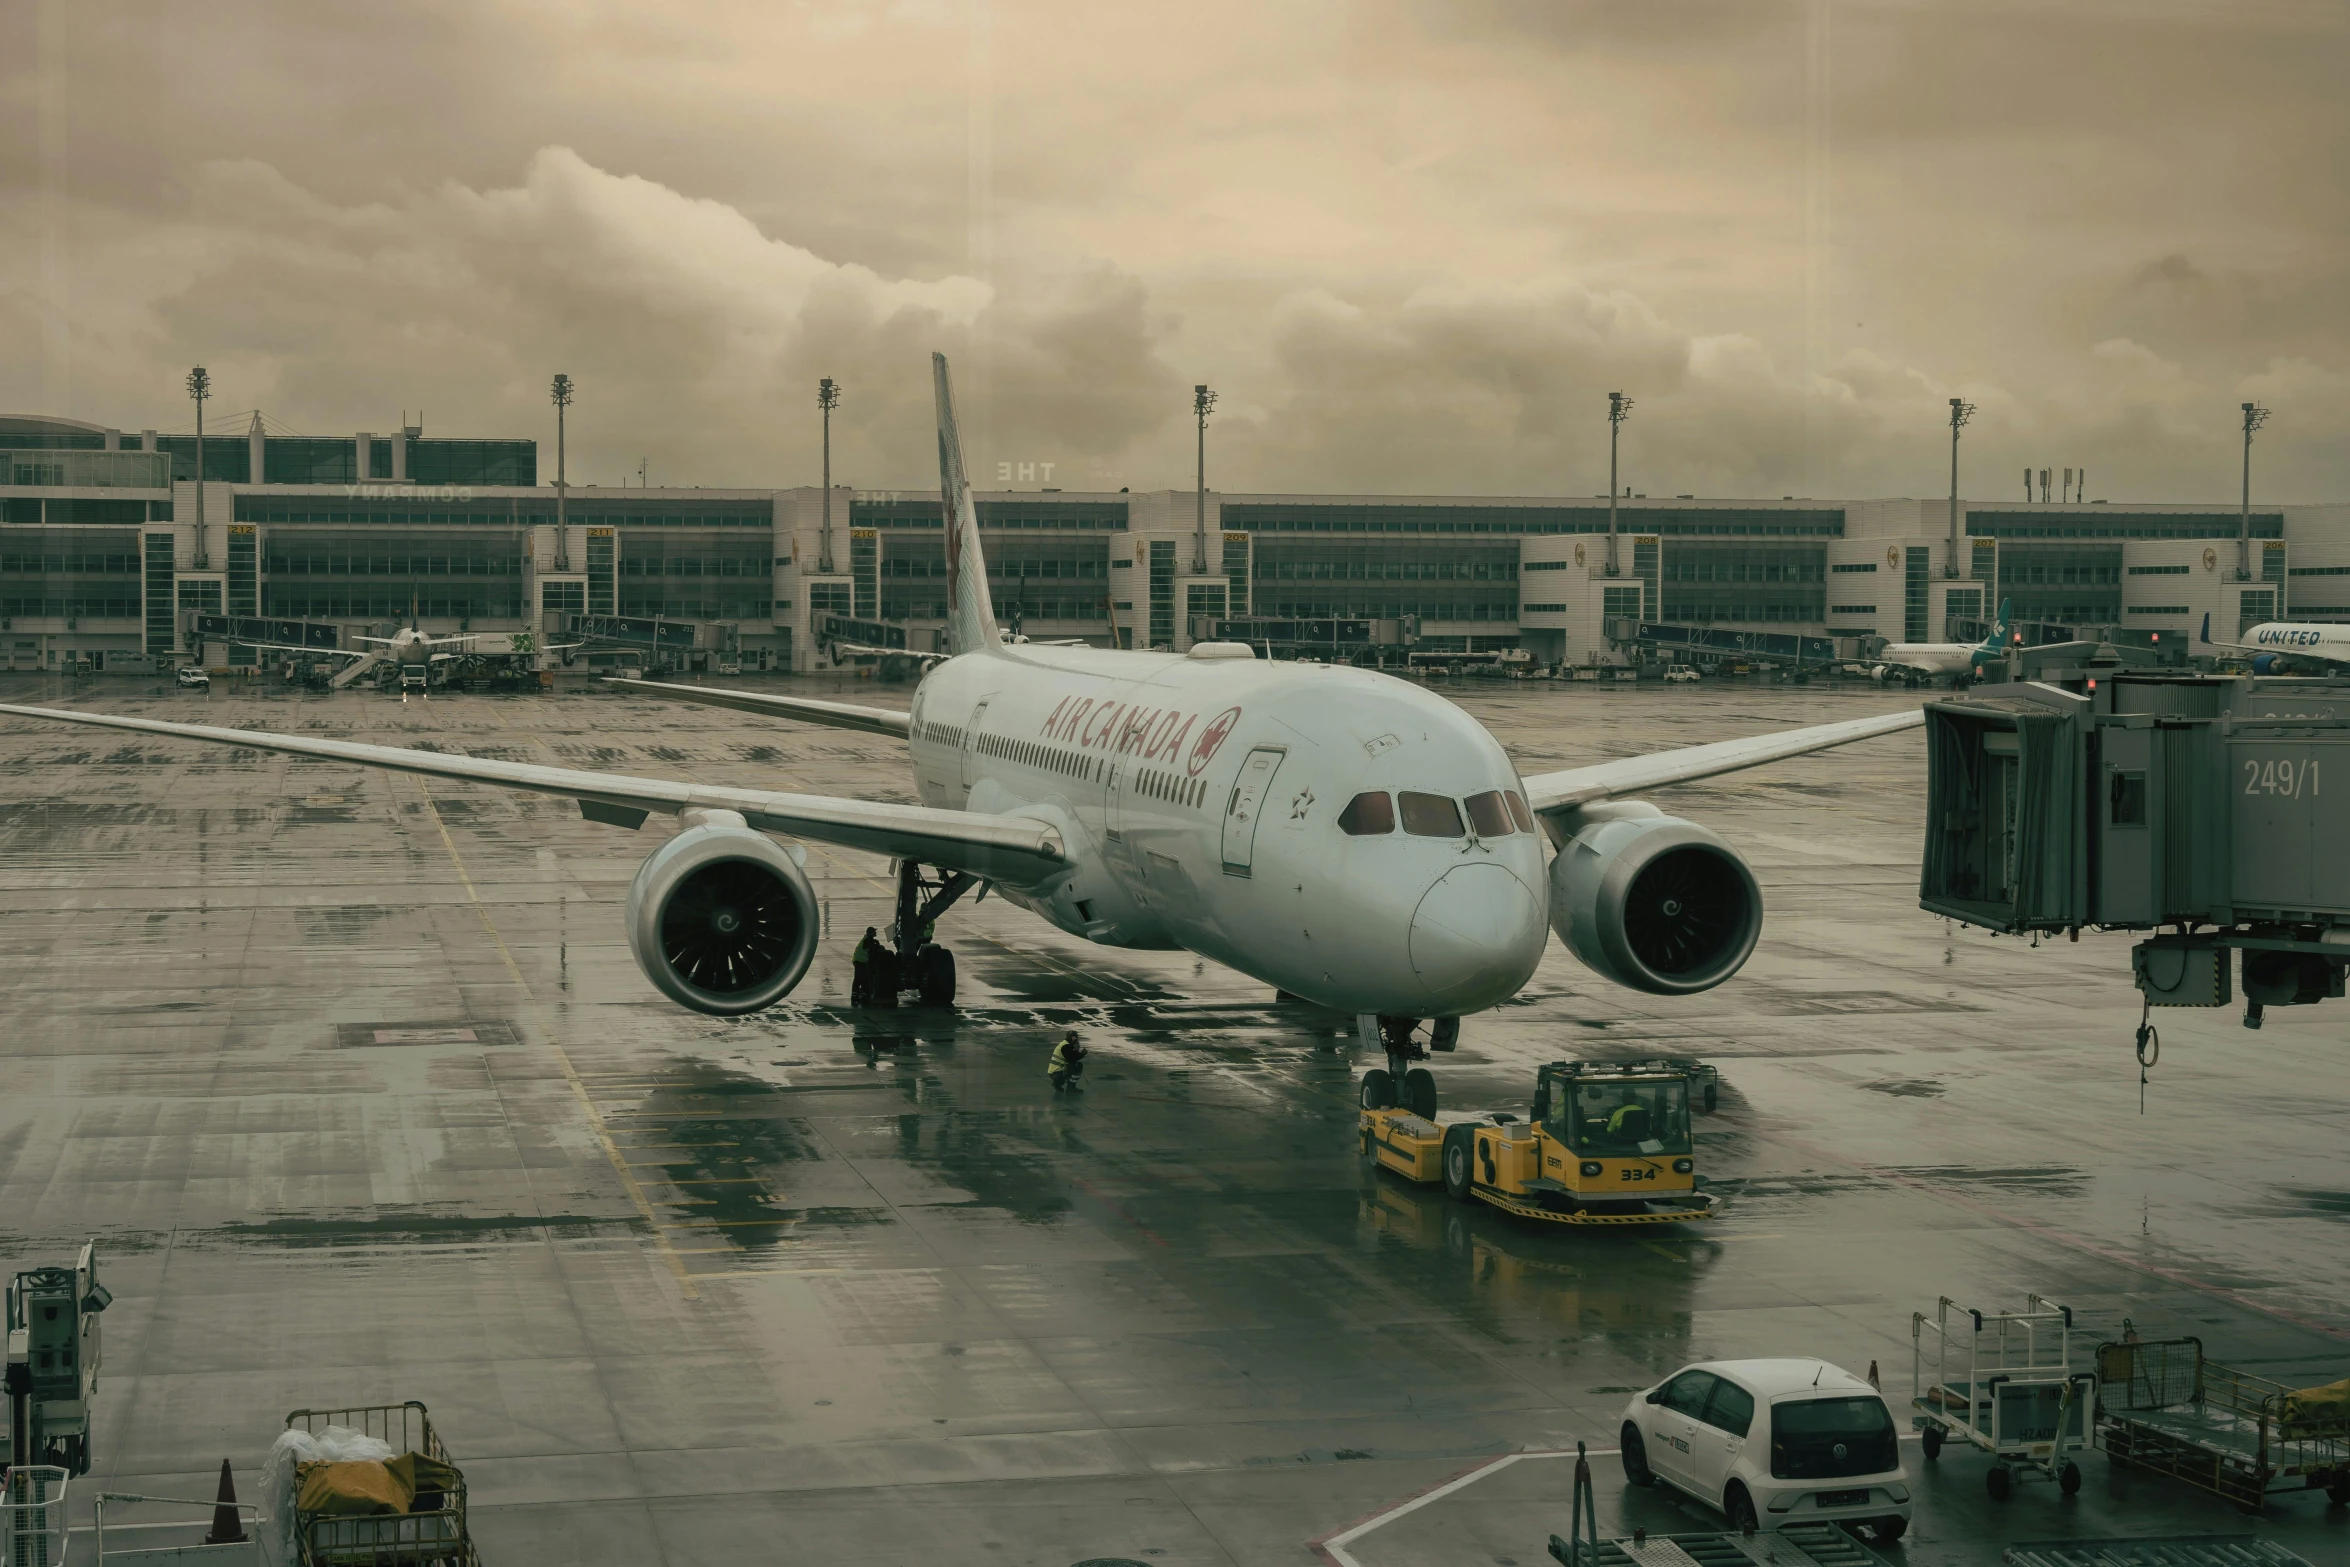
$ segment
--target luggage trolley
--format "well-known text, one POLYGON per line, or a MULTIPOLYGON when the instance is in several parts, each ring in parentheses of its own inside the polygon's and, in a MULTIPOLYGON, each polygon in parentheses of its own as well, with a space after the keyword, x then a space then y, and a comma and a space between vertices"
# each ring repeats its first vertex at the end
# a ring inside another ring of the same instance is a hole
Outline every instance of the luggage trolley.
POLYGON ((1950 1437, 1963 1439, 1992 1456, 1985 1485, 1994 1500, 2009 1496, 2016 1471, 2055 1481, 2066 1496, 2079 1491, 2082 1472, 2068 1455, 2092 1445, 2098 1384, 2094 1370, 2074 1371, 2070 1362, 2071 1308, 2033 1293, 2020 1313, 1985 1313, 1941 1297, 1933 1317, 1913 1312, 1913 1400, 1925 1458, 1933 1460, 1950 1437))

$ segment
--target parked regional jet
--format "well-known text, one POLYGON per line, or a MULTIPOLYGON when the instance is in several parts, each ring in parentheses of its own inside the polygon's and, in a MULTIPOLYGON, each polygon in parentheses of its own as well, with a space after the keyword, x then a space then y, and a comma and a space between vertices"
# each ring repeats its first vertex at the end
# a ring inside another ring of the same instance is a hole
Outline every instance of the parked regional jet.
POLYGON ((1736 973, 1758 940, 1762 899, 1747 863, 1716 833, 1630 796, 1913 727, 1923 715, 1912 709, 1522 777, 1490 733, 1460 708, 1408 681, 1343 666, 1258 661, 1246 644, 1207 642, 1180 654, 1007 643, 995 623, 943 356, 934 356, 952 656, 926 674, 908 712, 772 694, 626 682, 629 691, 905 739, 919 806, 626 776, 340 741, 11 705, 0 712, 262 749, 574 797, 587 819, 636 829, 653 812, 681 817, 684 828, 650 854, 626 896, 625 921, 634 955, 652 983, 684 1007, 740 1015, 781 1001, 809 970, 819 935, 819 906, 799 859, 768 833, 889 855, 898 861, 898 941, 932 1003, 952 1003, 953 958, 922 935, 956 898, 982 885, 1062 929, 1110 946, 1190 950, 1377 1029, 1390 1069, 1365 1075, 1365 1099, 1435 1111, 1434 1077, 1405 1063, 1453 1046, 1461 1016, 1505 1001, 1530 979, 1553 929, 1585 965, 1626 986, 1661 995, 1704 991, 1736 973))
POLYGON ((2010 601, 2002 600, 1996 621, 1981 643, 1888 643, 1874 661, 1873 676, 1880 680, 1905 680, 1912 685, 1948 676, 1956 683, 1971 677, 1980 667, 2003 657, 2009 633, 2010 601))
POLYGON ((2211 617, 2207 611, 2203 619, 2200 640, 2204 645, 2253 653, 2252 672, 2263 675, 2277 673, 2292 661, 2303 660, 2333 665, 2350 664, 2350 624, 2269 622, 2252 627, 2241 642, 2218 642, 2211 637, 2211 617))

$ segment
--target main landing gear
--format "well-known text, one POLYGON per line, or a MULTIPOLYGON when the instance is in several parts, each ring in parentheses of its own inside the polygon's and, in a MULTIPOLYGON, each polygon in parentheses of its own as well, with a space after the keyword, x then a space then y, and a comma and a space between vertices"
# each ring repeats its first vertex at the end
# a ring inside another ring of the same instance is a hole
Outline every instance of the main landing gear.
POLYGON ((1426 1060, 1431 1052, 1448 1053, 1456 1049, 1460 1024, 1458 1016, 1430 1019, 1423 1038, 1421 1018, 1365 1015, 1360 1021, 1367 1044, 1374 1028, 1387 1060, 1386 1069, 1373 1068, 1364 1074, 1360 1087, 1360 1105, 1366 1109, 1404 1108, 1425 1120, 1434 1120, 1438 1107, 1437 1091, 1432 1071, 1408 1063, 1426 1060))
POLYGON ((868 994, 851 998, 854 1004, 878 1008, 899 1007, 902 991, 917 991, 921 1007, 952 1008, 955 1000, 957 979, 955 961, 951 950, 930 940, 936 919, 968 891, 979 885, 979 878, 963 872, 940 872, 935 880, 925 876, 920 863, 908 860, 897 862, 896 919, 887 933, 889 940, 864 967, 878 971, 867 982, 868 994))

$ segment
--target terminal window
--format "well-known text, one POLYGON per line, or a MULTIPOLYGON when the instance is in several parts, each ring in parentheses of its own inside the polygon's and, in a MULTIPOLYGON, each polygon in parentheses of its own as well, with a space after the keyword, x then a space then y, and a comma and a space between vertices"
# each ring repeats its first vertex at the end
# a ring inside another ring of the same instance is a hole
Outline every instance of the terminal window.
POLYGON ((1175 543, 1170 540, 1151 540, 1149 546, 1149 644, 1154 647, 1172 646, 1174 631, 1174 611, 1175 543))
POLYGON ((584 581, 550 581, 542 583, 542 601, 542 611, 586 613, 586 587, 584 581))

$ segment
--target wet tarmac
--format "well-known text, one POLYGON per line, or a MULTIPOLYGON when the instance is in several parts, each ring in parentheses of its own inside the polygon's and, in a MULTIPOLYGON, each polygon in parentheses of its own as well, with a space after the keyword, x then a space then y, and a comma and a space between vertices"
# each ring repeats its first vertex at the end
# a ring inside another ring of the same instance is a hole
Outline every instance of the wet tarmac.
MULTIPOLYGON (((1543 1230, 1370 1171, 1354 1152, 1356 1052, 1345 1024, 1187 956, 1098 950, 990 898, 943 922, 963 969, 960 1013, 851 1011, 848 948, 889 913, 884 862, 812 848, 830 933, 813 973, 787 1004, 747 1021, 698 1018, 660 1000, 625 951, 618 902, 660 838, 583 822, 568 803, 252 753, 0 721, 0 1259, 29 1267, 98 1239, 111 1289, 93 1478, 112 1488, 206 1494, 223 1455, 249 1477, 289 1409, 423 1400, 467 1474, 487 1563, 746 1563, 1534 1564, 1567 1521, 1568 1462, 1547 1455, 1500 1466, 1405 1512, 1406 1499, 1506 1454, 1613 1445, 1626 1394, 1695 1358, 1816 1353, 1909 1393, 1911 1315, 1937 1299, 2011 1310, 2032 1290, 2074 1305, 2086 1337, 2199 1335, 2211 1357, 2299 1386, 2350 1375, 2350 1147, 2339 1002, 2241 1030, 2232 1012, 2160 1014, 2164 1054, 2140 1096, 2125 938, 2040 946, 1954 929, 1915 908, 1922 741, 1914 735, 1658 795, 1751 856, 1770 910, 1762 946, 1739 978, 1697 998, 1646 998, 1594 979, 1556 946, 1516 1003, 1470 1020, 1438 1075, 1448 1107, 1523 1105, 1538 1061, 1672 1051, 1717 1061, 1725 1087, 1698 1145, 1728 1211, 1701 1231, 1623 1234, 1543 1230), (1084 1093, 1056 1100, 1042 1072, 1052 1037, 1072 1025, 1095 1050, 1084 1093)), ((6 698, 797 790, 911 798, 896 744, 595 689, 419 702, 0 677, 6 698)), ((2278 1496, 2260 1519, 2091 1457, 2079 1498, 2035 1484, 1994 1505, 1966 1449, 1925 1464, 1910 1443, 1918 1520, 1892 1561, 1988 1565, 2012 1539, 2255 1529, 2321 1564, 2350 1561, 2350 1517, 2316 1493, 2278 1496)), ((1882 709, 1900 698, 1869 690, 1459 686, 1528 770, 1882 709)), ((1602 1524, 1670 1533, 1712 1525, 1703 1509, 1624 1484, 1599 1460, 1602 1524)), ((902 704, 906 689, 799 680, 790 690, 902 704)))

